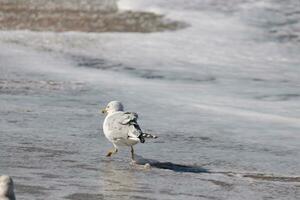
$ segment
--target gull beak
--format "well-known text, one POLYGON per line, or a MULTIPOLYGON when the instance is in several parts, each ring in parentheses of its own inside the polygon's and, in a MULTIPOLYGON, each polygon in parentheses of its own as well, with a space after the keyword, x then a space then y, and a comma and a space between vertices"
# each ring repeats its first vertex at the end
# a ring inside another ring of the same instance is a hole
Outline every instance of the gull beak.
POLYGON ((104 114, 108 112, 107 111, 105 107, 104 109, 101 109, 100 112, 104 114))

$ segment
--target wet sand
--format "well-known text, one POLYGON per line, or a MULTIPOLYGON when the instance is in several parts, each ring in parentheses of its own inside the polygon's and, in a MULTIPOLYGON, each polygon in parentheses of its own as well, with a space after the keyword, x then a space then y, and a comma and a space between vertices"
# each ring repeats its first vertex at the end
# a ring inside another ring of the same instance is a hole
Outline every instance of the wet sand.
MULTIPOLYGON (((144 126, 149 128, 155 124, 160 127, 152 127, 161 130, 158 140, 137 146, 137 165, 130 165, 129 149, 121 149, 119 153, 110 159, 105 157, 105 153, 111 146, 104 137, 101 130, 102 116, 96 111, 108 101, 110 96, 119 96, 118 92, 108 89, 106 84, 95 85, 85 81, 80 81, 68 76, 62 79, 58 74, 39 72, 30 69, 24 70, 18 63, 2 61, 0 65, 1 74, 0 101, 1 128, 0 143, 0 166, 6 174, 11 174, 15 181, 17 197, 24 200, 41 199, 71 199, 75 200, 117 199, 176 199, 180 198, 193 199, 223 199, 225 195, 231 199, 249 198, 248 195, 258 192, 260 196, 278 199, 285 198, 287 194, 292 199, 296 199, 299 189, 299 177, 277 174, 255 172, 255 170, 242 171, 240 166, 233 166, 228 159, 218 162, 218 158, 214 156, 207 158, 202 156, 195 144, 200 144, 205 149, 223 148, 216 140, 215 136, 189 136, 184 133, 175 133, 172 127, 166 128, 158 121, 143 121, 144 126), (151 167, 143 167, 148 162, 151 167), (178 151, 177 156, 172 151, 178 151)), ((21 64, 31 51, 25 48, 21 52, 11 55, 10 59, 18 57, 21 64)), ((150 115, 152 109, 145 108, 150 115)), ((55 54, 49 54, 55 58, 55 54)))

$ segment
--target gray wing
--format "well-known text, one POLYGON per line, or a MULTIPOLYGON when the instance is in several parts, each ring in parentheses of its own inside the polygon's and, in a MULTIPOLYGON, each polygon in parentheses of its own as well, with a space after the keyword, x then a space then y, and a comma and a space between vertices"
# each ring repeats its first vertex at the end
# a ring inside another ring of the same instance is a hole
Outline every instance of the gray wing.
POLYGON ((131 112, 126 112, 122 113, 122 116, 120 117, 121 119, 120 123, 124 125, 131 125, 133 123, 137 123, 138 116, 137 113, 131 112))
POLYGON ((108 123, 108 127, 111 134, 114 139, 128 139, 129 137, 138 138, 141 134, 142 132, 137 122, 138 116, 136 113, 132 112, 118 112, 109 117, 108 123))

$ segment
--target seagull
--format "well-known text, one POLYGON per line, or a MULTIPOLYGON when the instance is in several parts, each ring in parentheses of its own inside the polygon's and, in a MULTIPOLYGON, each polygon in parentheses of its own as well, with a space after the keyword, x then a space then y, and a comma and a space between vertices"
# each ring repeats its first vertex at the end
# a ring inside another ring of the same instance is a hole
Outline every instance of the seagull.
POLYGON ((0 175, 0 200, 15 200, 14 187, 13 181, 11 177, 6 175, 2 175, 1 177, 0 175))
POLYGON ((109 151, 106 156, 110 157, 118 152, 118 146, 129 146, 131 149, 131 158, 134 162, 134 152, 133 145, 139 143, 144 143, 146 138, 157 138, 156 136, 143 132, 137 122, 138 117, 137 113, 131 112, 125 112, 122 103, 118 101, 111 101, 103 110, 102 108, 102 113, 106 114, 106 117, 103 123, 103 130, 105 137, 114 145, 114 149, 109 151))

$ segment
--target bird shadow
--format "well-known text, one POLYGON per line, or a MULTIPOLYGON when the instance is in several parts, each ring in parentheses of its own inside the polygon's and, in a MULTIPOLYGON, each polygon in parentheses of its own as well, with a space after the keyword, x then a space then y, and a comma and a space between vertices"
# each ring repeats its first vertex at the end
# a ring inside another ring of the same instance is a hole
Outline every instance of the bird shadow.
POLYGON ((209 173, 211 172, 207 169, 201 166, 193 165, 188 165, 178 164, 170 162, 161 162, 157 160, 152 159, 148 159, 144 158, 141 156, 135 155, 136 159, 136 164, 145 166, 148 164, 152 167, 154 168, 171 170, 175 172, 188 173, 209 173))

